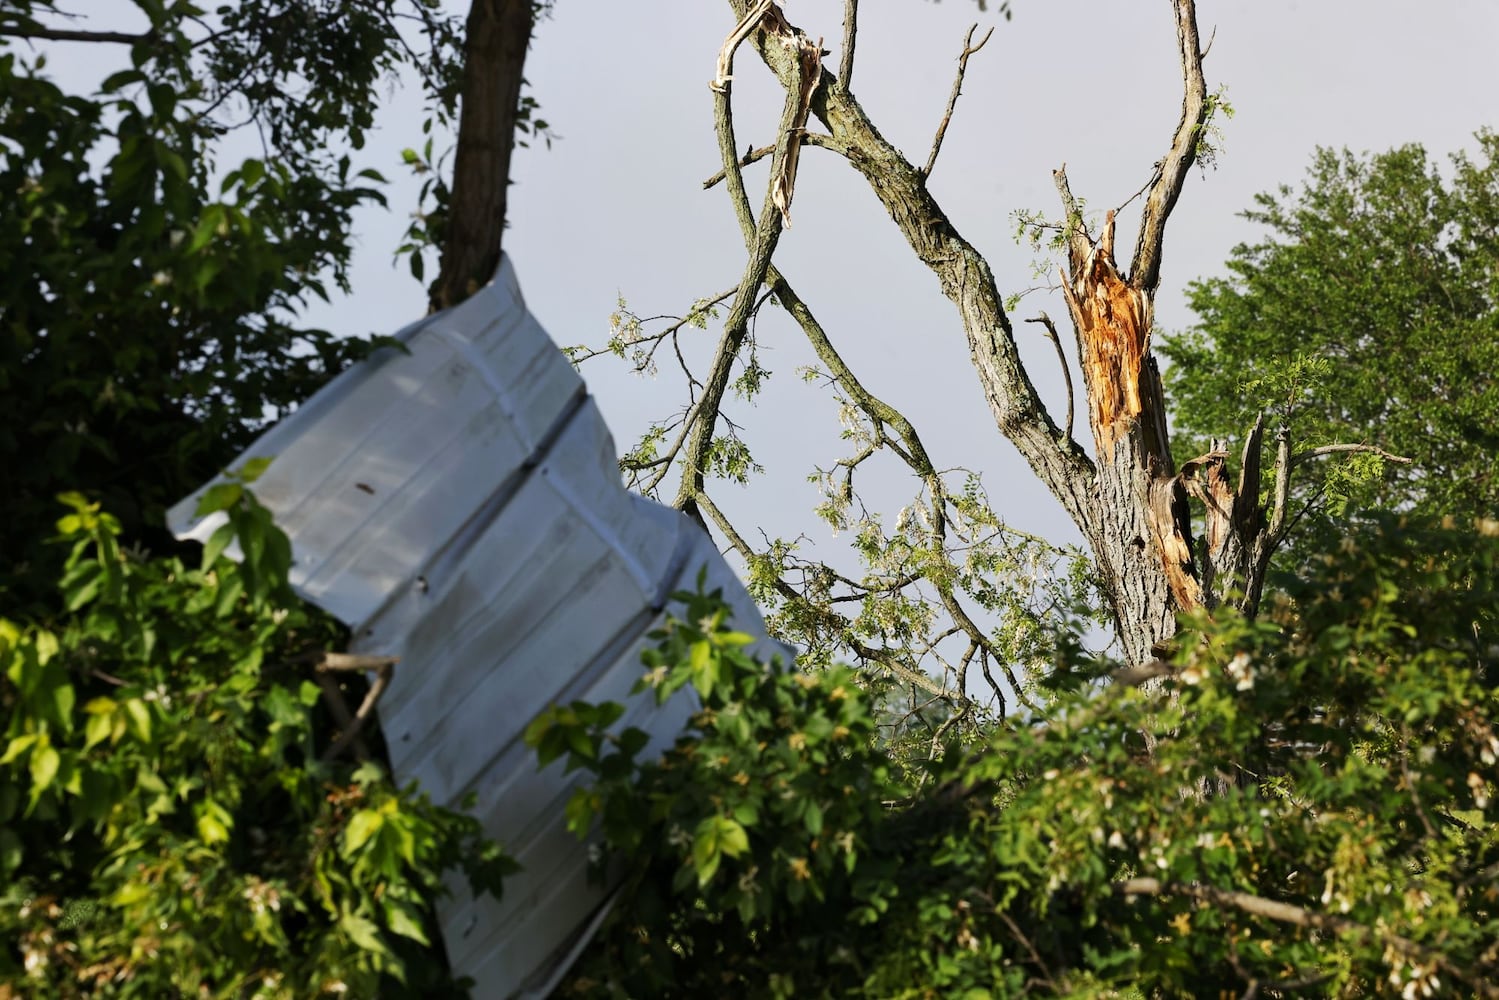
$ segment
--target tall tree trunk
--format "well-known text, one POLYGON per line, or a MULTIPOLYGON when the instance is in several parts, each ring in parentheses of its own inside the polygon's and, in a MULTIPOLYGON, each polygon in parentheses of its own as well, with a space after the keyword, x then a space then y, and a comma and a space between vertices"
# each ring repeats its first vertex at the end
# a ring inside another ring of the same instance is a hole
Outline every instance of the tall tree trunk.
POLYGON ((445 240, 442 248, 440 271, 430 290, 430 309, 437 311, 461 302, 489 280, 499 264, 505 219, 509 176, 524 62, 534 22, 533 0, 473 0, 466 24, 465 62, 458 137, 445 240))

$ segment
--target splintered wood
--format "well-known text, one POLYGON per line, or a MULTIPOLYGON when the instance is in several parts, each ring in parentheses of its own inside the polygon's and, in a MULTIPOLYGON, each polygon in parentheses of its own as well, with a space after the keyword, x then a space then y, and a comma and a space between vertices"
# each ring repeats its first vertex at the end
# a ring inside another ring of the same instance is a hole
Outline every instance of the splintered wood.
POLYGON ((799 87, 792 96, 796 102, 790 125, 778 141, 772 169, 772 201, 787 228, 791 225, 790 214, 800 150, 811 109, 812 99, 821 76, 822 38, 814 42, 787 22, 781 9, 771 0, 758 0, 727 36, 718 54, 715 76, 708 86, 717 93, 726 94, 731 80, 733 54, 752 32, 760 28, 796 54, 800 77, 799 87))
POLYGON ((1130 428, 1142 412, 1141 371, 1146 352, 1152 318, 1150 302, 1144 293, 1130 285, 1120 274, 1113 256, 1115 223, 1113 211, 1108 212, 1102 234, 1073 280, 1063 275, 1063 290, 1079 335, 1081 359, 1090 402, 1090 418, 1101 459, 1111 459, 1115 441, 1130 428))

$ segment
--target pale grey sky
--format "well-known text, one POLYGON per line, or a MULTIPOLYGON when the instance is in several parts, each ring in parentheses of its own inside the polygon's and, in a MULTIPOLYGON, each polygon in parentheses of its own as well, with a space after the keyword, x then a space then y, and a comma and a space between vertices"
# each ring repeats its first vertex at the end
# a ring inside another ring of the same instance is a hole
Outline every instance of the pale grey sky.
MULTIPOLYGON (((633 4, 560 1, 534 43, 526 75, 562 142, 518 153, 507 242, 531 307, 559 342, 602 341, 617 292, 641 315, 682 312, 694 298, 733 285, 743 266, 743 247, 723 193, 699 188, 717 164, 708 87, 717 48, 734 21, 726 3, 694 0, 633 4)), ((1008 23, 964 0, 864 0, 853 90, 885 134, 917 161, 924 159, 950 87, 963 34, 973 21, 997 26, 989 46, 971 59, 964 91, 933 177, 933 188, 957 228, 988 253, 1002 290, 1030 287, 1032 254, 1013 243, 1011 213, 1021 208, 1057 211, 1050 170, 1066 162, 1075 192, 1099 208, 1120 203, 1149 177, 1179 115, 1181 85, 1168 0, 1017 0, 1008 23)), ((1182 292, 1188 280, 1219 271, 1231 247, 1255 234, 1237 215, 1257 191, 1299 180, 1317 144, 1375 150, 1415 140, 1439 156, 1465 145, 1478 127, 1494 123, 1499 5, 1489 0, 1199 0, 1202 32, 1216 34, 1207 64, 1210 88, 1222 85, 1237 114, 1226 122, 1218 168, 1191 176, 1167 237, 1157 326, 1176 329, 1190 322, 1182 292)), ((939 464, 980 468, 999 511, 1017 526, 1064 539, 1071 526, 987 416, 955 313, 857 174, 825 150, 807 149, 778 263, 872 388, 913 417, 939 464)), ((774 379, 757 407, 734 411, 767 474, 745 490, 721 489, 733 506, 780 534, 817 533, 806 472, 843 454, 826 392, 801 385, 792 370, 808 360, 795 327, 775 317, 760 327, 774 379)), ((601 358, 583 368, 624 448, 648 419, 682 405, 682 388, 666 365, 656 381, 621 374, 624 366, 601 358)), ((770 142, 781 100, 752 50, 736 61, 736 121, 740 146, 770 142)), ((789 0, 786 16, 838 53, 842 0, 789 0)), ((1034 374, 1059 421, 1064 404, 1055 357, 1032 326, 1017 324, 1034 374)), ((1059 296, 1036 294, 1023 301, 1016 316, 1066 315, 1059 296)), ((764 163, 746 172, 753 191, 765 181, 764 163)))
MULTIPOLYGON (((695 298, 733 285, 743 266, 742 244, 723 192, 699 187, 717 165, 708 84, 719 45, 734 20, 727 4, 713 0, 558 0, 554 17, 541 25, 526 70, 533 92, 562 141, 517 153, 507 245, 531 308, 559 343, 602 342, 619 293, 642 315, 683 312, 695 298)), ((1148 178, 1179 114, 1180 86, 1169 0, 1015 0, 1011 23, 978 11, 972 0, 864 0, 854 90, 884 132, 915 160, 923 160, 947 96, 964 31, 976 20, 997 30, 975 58, 931 184, 957 228, 988 254, 1003 291, 1030 287, 1032 254, 1012 241, 1015 209, 1057 210, 1050 171, 1065 161, 1076 192, 1097 208, 1118 204, 1148 178)), ((1188 280, 1219 271, 1231 246, 1255 234, 1237 215, 1258 191, 1299 180, 1317 144, 1368 150, 1416 140, 1441 157, 1497 121, 1499 2, 1480 0, 1198 0, 1203 34, 1216 33, 1206 71, 1234 107, 1217 169, 1191 176, 1167 237, 1157 326, 1176 329, 1190 321, 1181 295, 1188 280)), ((778 263, 873 389, 913 417, 938 463, 981 470, 1000 513, 1016 526, 1067 541, 1071 525, 990 422, 954 314, 858 175, 825 150, 807 149, 803 157, 790 231, 782 238, 778 263)), ((766 473, 749 487, 721 489, 727 507, 773 533, 827 537, 808 514, 816 498, 805 473, 844 454, 828 394, 797 381, 793 369, 809 360, 795 327, 770 314, 759 327, 764 362, 776 375, 757 406, 733 409, 766 473)), ((359 160, 403 181, 391 192, 392 212, 363 215, 353 297, 313 313, 315 321, 346 333, 390 332, 423 313, 424 289, 389 263, 415 193, 400 164, 400 149, 420 144, 420 95, 395 88, 390 108, 359 160)), ((623 449, 652 417, 670 414, 685 398, 667 366, 656 381, 633 376, 604 358, 583 368, 623 449)), ((736 113, 740 146, 770 142, 781 100, 752 50, 737 59, 736 113)), ((787 16, 837 53, 843 0, 787 0, 787 16)), ((1055 357, 1033 327, 1017 323, 1033 373, 1059 420, 1064 403, 1055 357)), ((86 85, 110 70, 89 46, 52 46, 50 68, 66 85, 86 85)), ((92 0, 80 6, 100 28, 131 9, 120 0, 92 0)), ((1066 313, 1057 296, 1037 294, 1023 301, 1016 317, 1066 313)), ((752 190, 765 182, 765 163, 746 171, 752 190)), ((705 349, 718 331, 698 335, 705 349)))

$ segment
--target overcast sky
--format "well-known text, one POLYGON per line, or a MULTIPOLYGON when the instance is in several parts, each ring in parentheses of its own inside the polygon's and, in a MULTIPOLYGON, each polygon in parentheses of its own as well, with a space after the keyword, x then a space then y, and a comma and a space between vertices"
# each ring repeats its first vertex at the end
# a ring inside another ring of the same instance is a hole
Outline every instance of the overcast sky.
MULTIPOLYGON (((717 166, 708 83, 720 43, 735 20, 727 3, 710 0, 558 0, 554 17, 540 25, 526 70, 532 91, 561 140, 517 153, 506 243, 531 308, 559 343, 602 343, 619 294, 641 315, 683 312, 694 299, 734 285, 743 268, 743 247, 723 192, 700 187, 717 166)), ((1180 81, 1169 0, 1014 0, 1010 23, 966 0, 864 0, 853 90, 885 135, 920 163, 942 112, 965 30, 976 20, 997 30, 972 62, 931 186, 959 231, 988 254, 1003 292, 1031 287, 1033 255, 1012 239, 1016 209, 1057 211, 1050 171, 1066 162, 1074 191, 1096 209, 1119 204, 1148 179, 1180 112, 1180 81)), ((1200 0, 1201 31, 1215 36, 1205 70, 1233 107, 1216 169, 1192 174, 1167 234, 1157 327, 1175 330, 1191 322, 1182 300, 1187 281, 1219 272, 1231 246, 1256 235, 1237 215, 1258 191, 1299 180, 1316 145, 1372 150, 1418 141, 1439 157, 1468 144, 1473 130, 1497 124, 1499 3, 1483 0, 1200 0)), ((973 375, 957 317, 858 175, 825 150, 805 150, 790 230, 782 239, 777 262, 872 388, 914 419, 937 463, 982 471, 999 511, 1015 525, 1064 541, 1075 537, 1057 506, 994 428, 973 375)), ((829 395, 796 379, 794 369, 810 360, 794 325, 768 315, 757 331, 773 381, 757 407, 732 410, 767 474, 747 488, 719 490, 748 528, 827 538, 807 514, 816 499, 805 474, 843 455, 829 395)), ((392 191, 392 213, 363 215, 353 297, 313 315, 322 325, 351 334, 392 331, 424 312, 424 289, 389 263, 410 209, 411 185, 392 191)), ((655 381, 627 375, 623 365, 602 358, 583 368, 624 449, 650 420, 682 406, 683 387, 666 366, 655 381)), ((770 143, 782 99, 751 49, 736 62, 736 114, 740 147, 770 143)), ((391 107, 360 161, 400 177, 400 149, 420 143, 420 95, 393 87, 391 107)), ((787 17, 838 53, 843 0, 788 0, 787 17)), ((1033 375, 1059 421, 1065 404, 1055 357, 1032 326, 1016 323, 1033 375)), ((53 49, 51 71, 75 84, 105 72, 89 46, 53 49)), ((1016 315, 1066 314, 1057 295, 1031 295, 1016 315)), ((129 7, 88 0, 77 7, 101 22, 129 7)), ((766 177, 764 162, 746 171, 757 207, 766 177)), ((697 335, 705 350, 718 331, 697 335)), ((1133 240, 1132 217, 1119 230, 1133 240)))
MULTIPOLYGON (((694 298, 731 286, 743 270, 743 247, 722 189, 702 192, 700 182, 717 167, 708 86, 717 49, 734 20, 726 2, 670 0, 642 4, 560 1, 534 42, 526 74, 561 142, 518 153, 507 243, 531 307, 559 342, 602 341, 618 293, 641 315, 682 312, 694 298)), ((1015 209, 1058 210, 1050 171, 1065 162, 1075 192, 1099 209, 1122 202, 1148 179, 1179 117, 1181 86, 1170 0, 1015 0, 1010 23, 966 0, 864 0, 852 89, 883 132, 915 161, 923 161, 947 97, 964 33, 975 20, 996 30, 987 47, 973 59, 931 186, 957 228, 988 255, 1003 292, 1033 286, 1032 253, 1012 240, 1015 209)), ((1317 145, 1373 150, 1418 141, 1439 157, 1468 144, 1475 129, 1497 124, 1499 5, 1491 0, 1199 0, 1201 30, 1215 36, 1206 66, 1210 88, 1223 87, 1236 115, 1223 123, 1223 151, 1215 170, 1192 173, 1166 239, 1157 327, 1175 330, 1191 322, 1182 293, 1189 280, 1219 272, 1231 246, 1256 235, 1238 215, 1257 191, 1299 181, 1317 145)), ((1018 527, 1070 538, 1070 525, 1015 452, 995 431, 971 368, 957 316, 859 176, 827 150, 805 150, 789 230, 776 260, 873 389, 912 416, 939 464, 981 469, 1000 512, 1018 527)), ((780 534, 819 533, 807 512, 815 500, 804 474, 842 455, 826 392, 800 384, 793 369, 809 360, 793 324, 768 317, 759 333, 774 380, 757 407, 734 410, 767 474, 747 489, 721 488, 736 508, 780 534)), ((666 365, 655 381, 621 375, 624 366, 601 358, 584 368, 623 449, 648 418, 668 414, 684 397, 666 365)), ((782 98, 752 50, 744 49, 735 67, 736 122, 740 147, 771 143, 782 98)), ((789 0, 786 16, 838 54, 843 0, 789 0)), ((1054 355, 1032 325, 1017 324, 1033 373, 1059 422, 1065 405, 1054 355)), ((1016 316, 1067 313, 1058 295, 1031 295, 1016 316)), ((746 172, 757 209, 766 175, 764 162, 746 172)), ((1119 231, 1133 240, 1133 217, 1119 231)))

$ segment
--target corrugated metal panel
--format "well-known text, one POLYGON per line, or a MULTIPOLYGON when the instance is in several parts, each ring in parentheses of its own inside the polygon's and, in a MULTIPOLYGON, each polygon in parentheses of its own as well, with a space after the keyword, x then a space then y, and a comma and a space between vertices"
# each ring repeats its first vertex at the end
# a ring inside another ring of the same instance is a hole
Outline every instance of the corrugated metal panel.
MULTIPOLYGON (((636 725, 669 742, 693 707, 687 695, 658 710, 648 698, 629 699, 646 633, 660 623, 669 593, 693 586, 700 570, 730 599, 739 628, 764 635, 758 611, 701 529, 677 512, 626 493, 620 485, 614 447, 601 416, 570 365, 526 309, 507 257, 493 282, 462 305, 409 326, 397 335, 408 351, 385 350, 340 376, 255 443, 235 464, 261 456, 275 459, 254 489, 293 541, 293 587, 355 629, 354 650, 401 657, 379 711, 398 781, 416 779, 435 801, 451 803, 473 790, 481 822, 523 866, 500 900, 474 900, 461 883, 438 911, 454 970, 476 978, 478 999, 543 994, 597 920, 606 892, 587 884, 587 850, 565 831, 562 807, 577 776, 564 777, 558 765, 540 773, 519 734, 548 703, 581 699, 627 702, 625 725, 636 725)), ((170 511, 171 528, 183 537, 206 539, 218 523, 195 519, 197 493, 170 511)))

